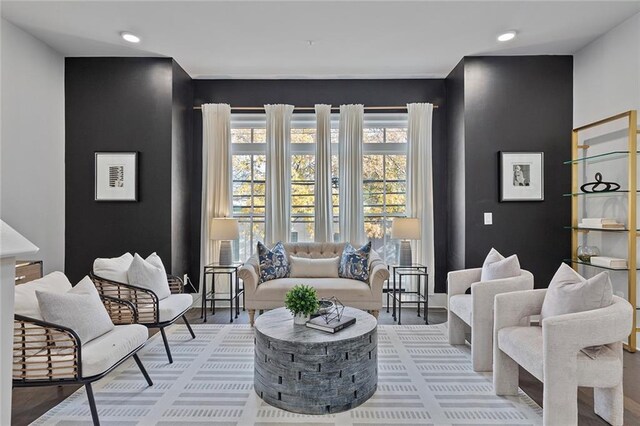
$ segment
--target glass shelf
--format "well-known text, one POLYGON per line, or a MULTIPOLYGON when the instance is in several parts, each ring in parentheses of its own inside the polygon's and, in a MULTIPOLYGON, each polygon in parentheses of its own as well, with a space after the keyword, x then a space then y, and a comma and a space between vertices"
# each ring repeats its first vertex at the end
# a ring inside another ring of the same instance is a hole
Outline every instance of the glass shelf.
POLYGON ((602 266, 594 265, 588 262, 584 262, 580 260, 576 259, 564 259, 563 261, 568 264, 575 263, 583 265, 590 266, 596 268, 614 271, 627 271, 630 269, 626 268, 610 268, 602 266))
POLYGON ((594 163, 624 158, 628 156, 629 151, 614 151, 605 153, 591 156, 581 157, 574 160, 567 160, 562 163, 566 165, 578 163, 594 163))
MULTIPOLYGON (((563 196, 565 197, 578 196, 582 196, 586 195, 591 196, 604 196, 621 195, 625 195, 629 193, 631 191, 627 190, 616 190, 618 191, 598 192, 588 192, 568 193, 564 193, 563 196)), ((640 192, 640 191, 636 191, 636 192, 640 192)))
POLYGON ((620 229, 602 228, 598 228, 578 227, 566 226, 563 228, 567 229, 572 230, 597 231, 608 232, 618 232, 616 233, 628 232, 629 230, 625 228, 626 229, 620 229))

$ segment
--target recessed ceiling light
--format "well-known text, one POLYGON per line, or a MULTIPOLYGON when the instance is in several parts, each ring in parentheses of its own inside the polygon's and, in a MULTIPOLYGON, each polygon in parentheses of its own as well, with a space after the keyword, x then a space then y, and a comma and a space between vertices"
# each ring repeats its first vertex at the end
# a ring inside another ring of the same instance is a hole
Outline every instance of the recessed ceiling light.
POLYGON ((138 43, 140 42, 140 38, 137 36, 129 32, 121 32, 121 37, 126 41, 132 43, 138 43))
POLYGON ((498 41, 503 42, 509 41, 515 38, 517 33, 515 30, 511 30, 504 33, 500 34, 497 38, 498 41))

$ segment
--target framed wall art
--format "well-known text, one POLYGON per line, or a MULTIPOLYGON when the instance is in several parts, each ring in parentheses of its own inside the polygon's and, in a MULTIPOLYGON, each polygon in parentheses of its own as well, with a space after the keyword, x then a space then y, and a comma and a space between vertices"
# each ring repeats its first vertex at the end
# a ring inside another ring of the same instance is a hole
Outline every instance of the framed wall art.
POLYGON ((95 152, 95 201, 138 201, 138 152, 95 152))
POLYGON ((544 152, 506 152, 500 151, 500 202, 519 201, 544 201, 544 152))

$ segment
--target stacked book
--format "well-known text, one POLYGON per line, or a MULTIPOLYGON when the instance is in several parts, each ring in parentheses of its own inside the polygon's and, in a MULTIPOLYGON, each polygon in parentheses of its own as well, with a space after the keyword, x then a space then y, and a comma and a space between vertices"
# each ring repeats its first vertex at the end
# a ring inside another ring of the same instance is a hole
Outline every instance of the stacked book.
POLYGON ((583 218, 577 227, 581 228, 602 229, 625 229, 625 225, 617 222, 615 219, 607 218, 583 218))
POLYGON ((333 319, 328 324, 322 315, 308 321, 305 326, 315 329, 330 333, 335 333, 356 323, 356 318, 348 316, 343 315, 340 319, 333 319))
POLYGON ((612 269, 627 269, 628 265, 627 264, 627 260, 625 259, 608 257, 604 256, 591 256, 590 263, 595 266, 599 266, 612 269))

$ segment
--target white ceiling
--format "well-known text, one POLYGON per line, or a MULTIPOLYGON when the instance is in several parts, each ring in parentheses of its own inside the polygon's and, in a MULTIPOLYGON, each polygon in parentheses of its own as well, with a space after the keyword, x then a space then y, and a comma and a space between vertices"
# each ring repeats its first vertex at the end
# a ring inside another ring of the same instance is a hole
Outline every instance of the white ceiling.
POLYGON ((571 54, 640 10, 640 1, 304 1, 147 1, 2 1, 2 16, 23 28, 67 56, 172 56, 193 78, 443 78, 464 55, 571 54), (519 36, 512 42, 498 43, 495 38, 498 33, 510 29, 519 30, 519 36), (119 37, 119 31, 129 30, 143 38, 139 45, 128 44, 119 37))

